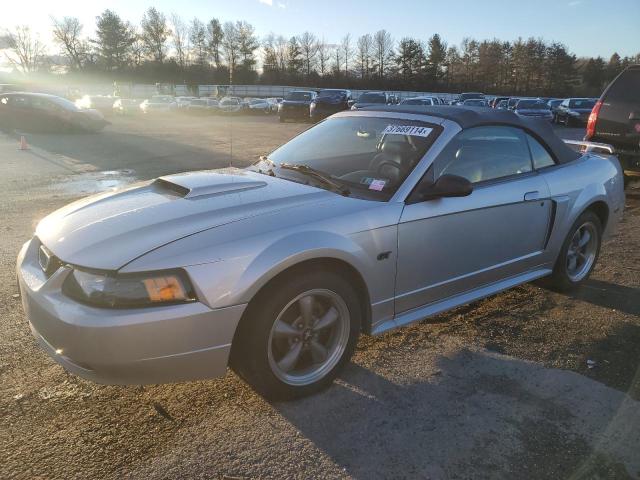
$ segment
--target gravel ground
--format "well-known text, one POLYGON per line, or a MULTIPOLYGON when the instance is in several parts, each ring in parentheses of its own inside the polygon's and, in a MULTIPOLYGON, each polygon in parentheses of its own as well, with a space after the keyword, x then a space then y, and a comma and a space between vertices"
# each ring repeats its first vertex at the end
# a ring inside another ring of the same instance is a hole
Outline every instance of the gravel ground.
MULTIPOLYGON (((29 238, 37 221, 52 210, 85 193, 167 173, 229 165, 230 134, 233 130, 233 163, 242 166, 308 127, 303 124, 280 124, 272 118, 194 119, 118 119, 99 135, 29 135, 30 152, 17 152, 15 139, 0 134, 0 157, 4 165, 0 186, 2 213, 0 249, 0 452, 0 479, 137 478, 365 478, 640 478, 640 202, 632 191, 619 234, 604 247, 591 282, 573 295, 560 295, 529 284, 379 337, 363 337, 352 363, 333 387, 319 395, 292 403, 267 403, 231 373, 219 380, 144 387, 99 386, 69 375, 46 356, 30 336, 15 290, 14 263, 19 246, 29 238)), ((562 134, 578 138, 580 131, 562 130, 562 134)))

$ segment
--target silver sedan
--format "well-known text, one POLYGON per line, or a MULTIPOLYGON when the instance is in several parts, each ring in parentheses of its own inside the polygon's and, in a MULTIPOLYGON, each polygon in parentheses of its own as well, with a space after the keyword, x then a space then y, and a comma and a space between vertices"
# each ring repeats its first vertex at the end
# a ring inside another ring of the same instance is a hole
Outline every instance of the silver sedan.
POLYGON ((546 122, 520 118, 511 112, 450 107, 381 106, 378 110, 345 111, 321 122, 247 168, 175 174, 73 203, 44 218, 18 255, 17 270, 23 304, 34 336, 53 359, 70 371, 99 383, 144 384, 212 378, 225 374, 228 364, 258 391, 271 398, 295 398, 328 386, 352 356, 359 334, 380 334, 537 278, 558 289, 578 288, 594 268, 602 242, 615 230, 625 207, 622 174, 617 158, 588 151, 577 153, 559 140, 546 122))

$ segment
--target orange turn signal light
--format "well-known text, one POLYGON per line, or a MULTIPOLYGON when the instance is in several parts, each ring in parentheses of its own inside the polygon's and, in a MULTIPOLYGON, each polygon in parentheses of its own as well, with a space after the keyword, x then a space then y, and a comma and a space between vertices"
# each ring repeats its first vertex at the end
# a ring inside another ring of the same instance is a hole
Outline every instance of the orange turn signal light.
POLYGON ((180 301, 187 300, 187 295, 180 280, 174 276, 163 276, 143 280, 147 292, 151 301, 154 302, 180 301))

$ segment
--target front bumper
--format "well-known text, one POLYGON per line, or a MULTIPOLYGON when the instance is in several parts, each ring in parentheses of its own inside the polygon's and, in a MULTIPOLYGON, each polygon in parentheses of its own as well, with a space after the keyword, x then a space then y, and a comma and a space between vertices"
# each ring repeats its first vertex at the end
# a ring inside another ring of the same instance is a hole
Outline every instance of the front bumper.
POLYGON ((311 118, 315 120, 319 120, 330 116, 334 114, 345 110, 344 105, 340 104, 335 105, 331 104, 316 104, 315 108, 311 109, 310 114, 311 118))
POLYGON ((310 115, 309 112, 309 105, 301 105, 299 106, 282 106, 279 111, 280 117, 285 118, 303 118, 308 119, 310 115))
POLYGON ((38 240, 34 239, 24 245, 18 258, 17 272, 23 307, 33 335, 48 354, 67 370, 89 380, 106 384, 157 384, 219 377, 225 375, 234 332, 247 305, 239 305, 213 310, 201 303, 134 309, 102 309, 83 305, 61 294, 62 283, 71 270, 64 266, 47 279, 37 261, 38 240))

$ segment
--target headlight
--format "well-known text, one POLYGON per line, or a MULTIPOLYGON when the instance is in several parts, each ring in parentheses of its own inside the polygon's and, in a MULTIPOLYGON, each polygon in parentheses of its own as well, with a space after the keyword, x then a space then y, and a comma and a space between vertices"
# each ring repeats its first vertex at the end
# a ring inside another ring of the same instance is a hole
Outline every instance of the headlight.
POLYGON ((138 274, 110 274, 96 273, 74 269, 66 278, 62 287, 63 293, 69 297, 78 301, 92 306, 106 308, 132 308, 192 302, 196 300, 191 284, 184 271, 176 270, 138 274))

